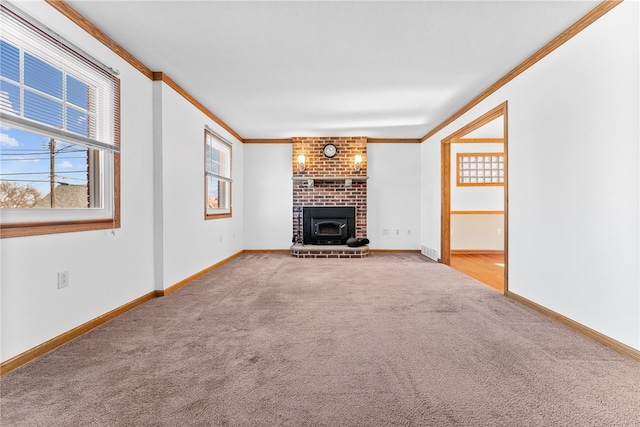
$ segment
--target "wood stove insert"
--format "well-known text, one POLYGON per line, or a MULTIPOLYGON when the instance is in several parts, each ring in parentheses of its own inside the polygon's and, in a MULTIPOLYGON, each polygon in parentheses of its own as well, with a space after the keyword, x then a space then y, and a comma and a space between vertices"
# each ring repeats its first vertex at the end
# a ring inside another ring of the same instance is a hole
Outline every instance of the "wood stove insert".
POLYGON ((355 237, 355 217, 356 207, 303 207, 303 243, 314 245, 345 245, 348 238, 355 237))

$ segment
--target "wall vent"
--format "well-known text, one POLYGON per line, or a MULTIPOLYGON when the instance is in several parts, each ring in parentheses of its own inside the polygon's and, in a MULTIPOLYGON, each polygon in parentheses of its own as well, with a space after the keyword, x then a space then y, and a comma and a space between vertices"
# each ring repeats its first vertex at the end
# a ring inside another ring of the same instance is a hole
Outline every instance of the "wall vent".
POLYGON ((421 254, 435 261, 438 261, 439 257, 439 252, 436 250, 425 246, 421 246, 421 254))

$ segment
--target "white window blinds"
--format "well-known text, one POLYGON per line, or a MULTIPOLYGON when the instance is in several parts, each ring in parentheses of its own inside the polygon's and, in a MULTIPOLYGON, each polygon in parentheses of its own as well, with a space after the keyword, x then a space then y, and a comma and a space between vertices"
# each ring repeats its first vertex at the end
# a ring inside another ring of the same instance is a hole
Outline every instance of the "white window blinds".
POLYGON ((0 8, 0 54, 2 59, 0 67, 0 119, 7 125, 44 134, 73 143, 114 152, 119 152, 118 130, 119 80, 100 66, 87 59, 23 17, 12 7, 2 4, 0 8))
POLYGON ((228 144, 215 137, 211 132, 207 131, 205 165, 205 173, 208 175, 224 181, 231 182, 231 146, 228 144))

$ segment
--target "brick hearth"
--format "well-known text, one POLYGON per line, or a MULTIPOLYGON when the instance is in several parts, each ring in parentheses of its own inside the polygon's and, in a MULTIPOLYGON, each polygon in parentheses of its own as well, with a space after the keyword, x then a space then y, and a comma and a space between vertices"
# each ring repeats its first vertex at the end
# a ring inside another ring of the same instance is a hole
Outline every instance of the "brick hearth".
POLYGON ((294 244, 291 248, 291 255, 298 258, 363 258, 369 255, 369 246, 354 247, 327 245, 310 245, 294 244))

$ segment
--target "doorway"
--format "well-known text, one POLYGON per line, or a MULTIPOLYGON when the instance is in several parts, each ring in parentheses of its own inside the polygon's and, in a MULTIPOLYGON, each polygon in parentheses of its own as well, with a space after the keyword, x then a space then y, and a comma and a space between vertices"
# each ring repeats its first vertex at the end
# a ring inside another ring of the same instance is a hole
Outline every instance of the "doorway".
POLYGON ((508 162, 507 101, 459 129, 441 141, 442 206, 441 217, 441 261, 485 283, 504 294, 508 292, 508 162), (501 247, 496 246, 495 235, 489 246, 495 249, 473 250, 452 250, 452 214, 458 222, 464 219, 460 224, 468 223, 467 228, 474 229, 474 223, 492 223, 495 231, 495 221, 501 221, 496 230, 502 236, 501 247), (503 210, 480 210, 452 211, 452 182, 454 178, 457 186, 475 187, 493 186, 494 195, 498 187, 502 189, 503 210), (503 152, 485 153, 481 156, 473 152, 467 156, 458 153, 456 157, 456 167, 452 169, 452 144, 459 143, 502 144, 503 152), (481 138, 478 130, 488 125, 500 127, 501 138, 481 138), (458 214, 474 214, 471 222, 472 216, 458 214), (495 178, 501 175, 500 179, 495 178))

